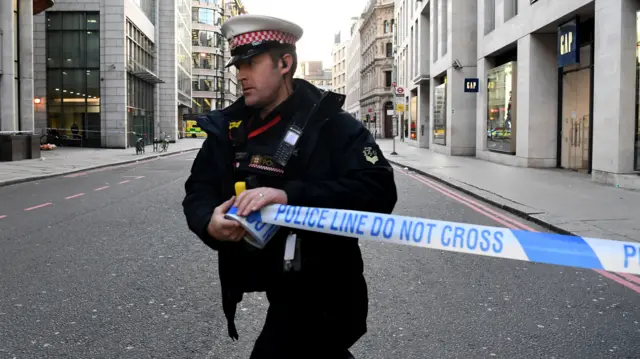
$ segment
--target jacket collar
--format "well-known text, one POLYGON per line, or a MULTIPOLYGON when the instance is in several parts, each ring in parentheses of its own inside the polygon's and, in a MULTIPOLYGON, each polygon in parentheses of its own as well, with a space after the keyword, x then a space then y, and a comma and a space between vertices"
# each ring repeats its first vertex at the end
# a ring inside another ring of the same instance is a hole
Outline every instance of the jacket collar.
MULTIPOLYGON (((297 113, 306 112, 310 111, 314 106, 318 106, 318 115, 314 117, 311 121, 321 120, 331 116, 340 111, 346 97, 345 95, 319 89, 304 79, 293 79, 294 91, 288 99, 280 106, 276 109, 295 108, 297 113)), ((215 110, 197 119, 198 124, 208 135, 212 135, 219 138, 222 133, 226 136, 228 130, 228 122, 241 118, 248 118, 251 113, 251 109, 246 106, 244 96, 242 96, 231 105, 221 110, 215 110)))

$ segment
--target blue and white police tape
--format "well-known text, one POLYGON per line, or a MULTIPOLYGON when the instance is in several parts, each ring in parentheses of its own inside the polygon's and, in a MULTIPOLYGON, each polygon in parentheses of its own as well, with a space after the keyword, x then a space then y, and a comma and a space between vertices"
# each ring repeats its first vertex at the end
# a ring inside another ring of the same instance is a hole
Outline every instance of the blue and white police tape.
POLYGON ((237 215, 237 206, 232 206, 225 215, 225 219, 232 219, 238 221, 243 227, 247 231, 247 235, 244 237, 245 241, 254 246, 261 249, 267 244, 280 227, 279 226, 266 223, 260 220, 260 212, 255 212, 246 217, 244 217, 237 215))
POLYGON ((486 226, 366 212, 281 205, 270 205, 244 218, 232 215, 241 221, 250 234, 255 237, 259 247, 264 246, 280 226, 328 234, 449 251, 525 261, 636 274, 640 274, 640 243, 533 232, 497 227, 486 226))

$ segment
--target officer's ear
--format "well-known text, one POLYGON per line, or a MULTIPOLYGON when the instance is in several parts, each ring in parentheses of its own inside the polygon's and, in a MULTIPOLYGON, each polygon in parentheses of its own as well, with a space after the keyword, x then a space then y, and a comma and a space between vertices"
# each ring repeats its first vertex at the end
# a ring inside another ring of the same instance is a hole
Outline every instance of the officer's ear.
POLYGON ((293 61, 293 57, 289 54, 285 54, 280 57, 281 64, 281 69, 280 71, 283 76, 287 74, 291 69, 291 65, 293 61))

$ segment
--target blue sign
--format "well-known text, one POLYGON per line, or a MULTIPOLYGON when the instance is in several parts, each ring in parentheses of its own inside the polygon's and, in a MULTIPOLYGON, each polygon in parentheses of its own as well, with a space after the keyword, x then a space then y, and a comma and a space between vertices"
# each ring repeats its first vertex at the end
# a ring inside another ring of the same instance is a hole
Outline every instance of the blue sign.
POLYGON ((464 92, 478 92, 479 90, 479 79, 477 78, 465 78, 464 83, 464 92))
POLYGON ((557 58, 558 68, 573 64, 576 64, 580 62, 580 51, 578 45, 578 39, 577 18, 562 25, 558 28, 558 51, 557 58))

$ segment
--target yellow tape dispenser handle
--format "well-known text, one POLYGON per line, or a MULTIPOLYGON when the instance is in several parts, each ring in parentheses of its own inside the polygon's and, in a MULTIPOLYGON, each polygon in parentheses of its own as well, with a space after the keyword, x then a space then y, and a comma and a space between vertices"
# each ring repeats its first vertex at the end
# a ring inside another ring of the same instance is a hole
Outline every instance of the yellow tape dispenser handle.
POLYGON ((240 195, 240 193, 244 192, 246 189, 246 182, 236 182, 234 186, 235 188, 235 190, 236 196, 240 195))

